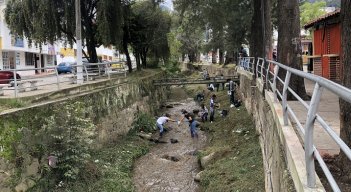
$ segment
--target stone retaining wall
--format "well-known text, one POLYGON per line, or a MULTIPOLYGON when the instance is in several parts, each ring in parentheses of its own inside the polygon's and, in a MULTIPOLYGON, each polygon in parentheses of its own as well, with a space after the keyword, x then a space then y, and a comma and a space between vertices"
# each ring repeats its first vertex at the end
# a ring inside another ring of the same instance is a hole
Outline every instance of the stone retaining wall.
POLYGON ((259 80, 253 79, 253 74, 248 72, 239 70, 240 78, 240 86, 239 91, 247 109, 253 115, 256 125, 256 129, 260 136, 260 141, 263 157, 265 172, 265 177, 266 191, 272 191, 276 192, 287 191, 325 191, 317 175, 317 179, 315 188, 307 188, 307 179, 304 156, 304 151, 294 130, 290 123, 288 126, 284 126, 283 120, 282 107, 278 102, 274 102, 273 93, 263 89, 263 83, 259 80))
POLYGON ((25 128, 33 133, 41 129, 47 117, 54 115, 54 109, 63 109, 63 106, 76 101, 83 102, 86 113, 86 117, 90 118, 96 126, 97 130, 97 138, 94 143, 94 147, 100 147, 107 143, 112 142, 128 132, 134 119, 134 115, 139 111, 146 111, 154 115, 160 104, 166 97, 166 92, 163 87, 155 87, 152 83, 153 79, 161 78, 162 74, 153 74, 152 76, 126 83, 119 83, 111 79, 110 86, 103 88, 98 84, 95 90, 63 99, 52 101, 21 109, 11 111, 0 114, 0 150, 9 154, 14 157, 21 156, 21 164, 19 168, 17 160, 10 157, 6 158, 0 158, 0 191, 4 192, 9 191, 24 191, 34 185, 34 180, 40 177, 39 168, 40 164, 47 163, 47 155, 36 154, 32 152, 17 154, 22 147, 19 141, 26 137, 19 130, 25 128), (20 168, 21 172, 16 180, 9 180, 10 177, 15 175, 20 168))

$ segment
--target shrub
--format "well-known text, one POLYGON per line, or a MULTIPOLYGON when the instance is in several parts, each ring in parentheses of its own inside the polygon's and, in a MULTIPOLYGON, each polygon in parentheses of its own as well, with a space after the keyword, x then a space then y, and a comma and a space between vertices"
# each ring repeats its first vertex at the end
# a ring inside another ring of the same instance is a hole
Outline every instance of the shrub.
POLYGON ((89 150, 89 146, 92 144, 94 135, 94 126, 90 119, 86 119, 83 103, 79 102, 75 103, 64 106, 63 109, 55 111, 54 115, 50 116, 47 120, 47 124, 43 126, 42 133, 47 135, 46 139, 44 142, 47 154, 52 155, 57 157, 57 167, 51 170, 59 177, 55 179, 72 180, 76 179, 81 169, 83 168, 90 157, 89 150))
POLYGON ((153 132, 155 129, 155 119, 150 114, 142 112, 140 112, 136 114, 134 122, 132 124, 132 128, 130 131, 130 133, 134 133, 142 131, 147 132, 153 132))

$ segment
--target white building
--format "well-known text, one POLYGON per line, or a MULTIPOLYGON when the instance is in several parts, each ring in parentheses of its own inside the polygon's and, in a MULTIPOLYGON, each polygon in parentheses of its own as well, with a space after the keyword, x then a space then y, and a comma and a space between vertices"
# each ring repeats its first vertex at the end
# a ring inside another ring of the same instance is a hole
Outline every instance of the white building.
MULTIPOLYGON (((76 62, 76 52, 75 45, 73 45, 73 48, 65 48, 62 43, 56 43, 53 45, 49 44, 43 45, 39 48, 34 45, 30 46, 25 38, 24 39, 11 35, 4 18, 4 9, 6 8, 6 4, 10 0, 0 0, 0 70, 13 69, 33 69, 29 71, 19 71, 18 73, 21 75, 33 75, 42 73, 47 71, 43 69, 39 70, 33 70, 36 68, 40 68, 45 67, 54 66, 61 62, 65 61, 69 61, 76 62)), ((109 61, 116 60, 113 48, 107 48, 101 47, 97 49, 97 54, 100 59, 104 61, 109 61)))
MULTIPOLYGON (((53 66, 55 63, 55 46, 51 45, 43 45, 41 50, 37 47, 33 46, 29 46, 28 41, 24 39, 11 35, 4 18, 4 8, 5 10, 7 0, 0 0, 0 70, 13 69, 23 69, 38 68, 48 66, 53 66)), ((35 71, 19 72, 22 75, 30 75, 43 72, 43 70, 39 70, 35 71)))

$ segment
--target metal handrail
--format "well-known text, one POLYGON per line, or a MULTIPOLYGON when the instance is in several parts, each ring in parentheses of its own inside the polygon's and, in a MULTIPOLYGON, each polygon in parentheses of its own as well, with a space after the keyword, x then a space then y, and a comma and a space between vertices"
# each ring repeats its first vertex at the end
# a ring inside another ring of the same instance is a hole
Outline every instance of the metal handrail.
MULTIPOLYGON (((276 103, 280 101, 276 98, 279 96, 283 108, 284 124, 288 126, 288 117, 290 116, 297 124, 299 128, 301 136, 303 139, 305 151, 305 156, 307 175, 307 186, 313 188, 316 182, 315 173, 314 158, 316 158, 333 190, 334 191, 340 191, 340 190, 335 180, 331 174, 313 143, 313 129, 315 122, 318 122, 329 135, 340 147, 340 148, 351 161, 351 150, 332 128, 324 121, 324 119, 317 114, 318 107, 320 103, 320 99, 323 89, 326 89, 332 92, 340 98, 350 103, 351 103, 351 90, 341 85, 319 76, 301 71, 271 60, 265 60, 262 58, 258 58, 256 65, 256 78, 260 78, 264 82, 270 86, 265 86, 268 90, 273 92, 276 103), (315 82, 315 86, 310 104, 308 104, 293 91, 289 86, 289 82, 292 74, 309 80, 315 82), (291 93, 308 111, 304 130, 301 123, 292 109, 287 103, 287 96, 288 92, 291 93), (278 72, 282 69, 286 71, 285 80, 278 78, 278 72), (282 94, 277 87, 277 82, 283 85, 282 94), (265 76, 262 74, 266 73, 265 76)), ((243 68, 245 70, 252 73, 251 70, 243 68)), ((243 60, 246 58, 240 58, 243 60)))
MULTIPOLYGON (((43 67, 27 69, 7 69, 2 71, 8 71, 13 73, 13 79, 10 79, 7 81, 12 82, 13 88, 8 85, 8 88, 2 88, 2 90, 11 90, 13 89, 15 98, 17 98, 21 92, 25 92, 26 88, 30 88, 31 90, 35 90, 39 87, 43 87, 52 85, 56 85, 58 91, 61 89, 63 84, 69 82, 70 84, 74 83, 77 78, 77 74, 73 73, 69 76, 60 76, 56 66, 46 66, 48 67, 43 67), (44 71, 49 73, 39 76, 34 75, 35 71, 44 71), (29 87, 24 87, 23 84, 27 83, 27 82, 31 83, 29 87), (17 79, 17 75, 15 74, 19 74, 22 76, 21 79, 17 79), (32 73, 33 75, 23 75, 24 73, 28 74, 28 72, 32 73), (50 80, 48 81, 48 77, 50 80)), ((105 78, 110 79, 112 74, 120 73, 124 73, 124 77, 126 77, 127 69, 123 62, 105 62, 103 63, 83 63, 82 68, 83 66, 83 76, 85 77, 85 81, 89 82, 90 79, 89 76, 98 76, 102 79, 105 78), (116 68, 112 67, 113 64, 120 64, 120 67, 116 68), (113 71, 117 69, 119 71, 113 71)), ((76 71, 77 67, 80 67, 76 64, 71 64, 72 71, 76 71)), ((83 84, 85 83, 83 80, 83 84)))

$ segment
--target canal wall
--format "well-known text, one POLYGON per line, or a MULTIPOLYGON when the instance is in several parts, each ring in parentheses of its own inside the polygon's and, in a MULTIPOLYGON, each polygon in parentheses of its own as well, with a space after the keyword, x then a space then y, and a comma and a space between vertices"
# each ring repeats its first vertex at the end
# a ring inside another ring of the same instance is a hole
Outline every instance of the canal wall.
POLYGON ((282 107, 279 102, 275 102, 274 99, 273 93, 264 89, 264 83, 259 79, 255 79, 253 74, 239 69, 238 73, 240 76, 240 85, 238 90, 248 111, 253 115, 256 126, 256 130, 259 135, 263 158, 265 173, 265 177, 266 191, 272 191, 276 192, 285 191, 325 191, 317 175, 316 176, 317 179, 315 188, 312 189, 307 187, 307 176, 305 167, 304 152, 303 148, 293 127, 289 121, 288 127, 284 125, 282 107))
MULTIPOLYGON (((137 112, 141 111, 156 115, 156 110, 167 97, 165 87, 154 87, 152 80, 163 77, 163 73, 159 72, 143 78, 137 78, 129 82, 121 82, 113 79, 108 81, 104 87, 99 82, 94 89, 94 84, 89 84, 89 90, 83 93, 72 95, 53 101, 49 101, 29 107, 4 112, 0 114, 0 191, 4 192, 9 191, 25 191, 36 183, 34 181, 41 177, 40 169, 47 164, 47 159, 49 154, 44 154, 39 147, 41 141, 45 141, 45 135, 39 135, 35 133, 43 132, 47 123, 47 118, 57 115, 68 105, 74 103, 81 103, 85 114, 85 118, 90 119, 95 126, 95 138, 92 147, 98 148, 117 140, 121 135, 125 135, 130 129, 135 116, 137 112)), ((67 90, 62 90, 62 94, 66 94, 67 90)), ((70 89, 69 92, 75 92, 70 89)))

